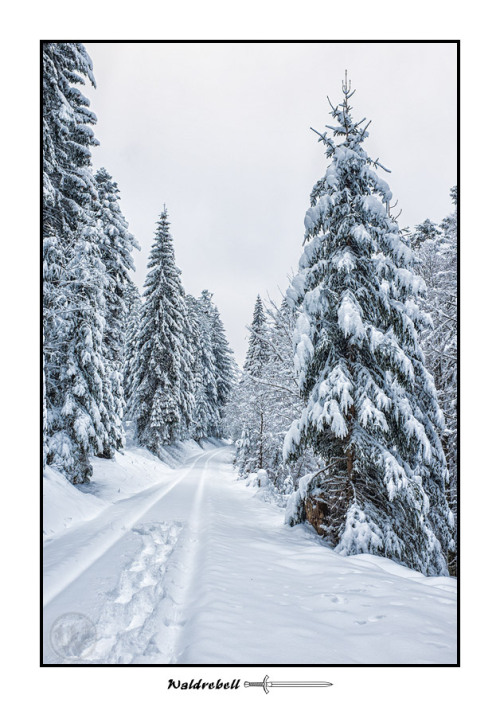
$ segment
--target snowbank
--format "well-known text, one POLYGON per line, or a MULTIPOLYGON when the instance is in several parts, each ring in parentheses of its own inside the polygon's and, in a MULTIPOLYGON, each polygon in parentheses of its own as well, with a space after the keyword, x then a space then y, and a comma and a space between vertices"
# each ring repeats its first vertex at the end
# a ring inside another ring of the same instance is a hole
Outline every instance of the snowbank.
POLYGON ((48 466, 43 473, 43 535, 45 539, 67 528, 74 523, 82 522, 95 516, 108 505, 98 498, 83 493, 78 487, 73 485, 61 474, 48 466))
POLYGON ((88 484, 76 486, 72 484, 61 474, 50 467, 45 468, 43 475, 43 538, 46 540, 78 523, 92 519, 113 503, 126 498, 163 481, 172 470, 180 466, 202 450, 215 449, 222 445, 218 440, 204 440, 199 444, 192 440, 177 443, 163 450, 160 459, 145 449, 137 447, 130 447, 115 455, 114 459, 108 460, 95 457, 91 459, 93 474, 88 484))
POLYGON ((264 469, 259 469, 258 471, 250 473, 243 477, 239 476, 237 481, 244 481, 245 485, 256 490, 256 495, 263 501, 274 505, 280 508, 285 508, 289 499, 289 495, 279 492, 271 482, 268 471, 264 469))

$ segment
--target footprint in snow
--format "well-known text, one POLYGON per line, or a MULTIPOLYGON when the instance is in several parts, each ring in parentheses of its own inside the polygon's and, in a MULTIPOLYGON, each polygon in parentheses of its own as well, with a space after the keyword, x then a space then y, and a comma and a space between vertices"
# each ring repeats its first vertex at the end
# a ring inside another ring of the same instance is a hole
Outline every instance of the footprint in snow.
POLYGON ((369 622, 376 622, 382 619, 386 618, 386 616, 384 615, 376 615, 378 616, 370 617, 366 620, 358 620, 354 621, 355 624, 360 625, 364 625, 368 623, 369 622))
POLYGON ((131 663, 138 657, 157 652, 154 637, 158 629, 155 618, 155 611, 159 604, 166 596, 166 589, 164 579, 169 559, 183 527, 179 522, 170 523, 160 522, 140 525, 133 528, 133 532, 141 536, 142 547, 129 564, 120 574, 115 589, 108 594, 110 600, 96 624, 97 641, 85 657, 92 663, 131 663))
POLYGON ((323 598, 327 599, 331 602, 337 604, 343 604, 348 603, 347 599, 344 596, 335 594, 325 593, 321 595, 323 598))

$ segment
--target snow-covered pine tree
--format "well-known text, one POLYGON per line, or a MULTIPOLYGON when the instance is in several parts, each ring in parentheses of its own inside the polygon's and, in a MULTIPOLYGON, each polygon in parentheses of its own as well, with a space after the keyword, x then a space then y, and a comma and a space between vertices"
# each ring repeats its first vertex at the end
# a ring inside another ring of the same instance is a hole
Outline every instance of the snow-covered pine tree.
POLYGON ((210 322, 208 315, 200 300, 188 295, 187 300, 190 334, 189 338, 193 359, 194 397, 195 402, 190 431, 191 436, 198 441, 213 435, 218 427, 219 419, 217 408, 217 394, 216 371, 214 356, 211 339, 210 322))
POLYGON ((99 248, 99 232, 94 217, 93 204, 98 198, 97 187, 91 171, 91 146, 98 144, 91 127, 97 119, 89 109, 89 101, 76 86, 84 85, 86 78, 95 86, 90 58, 82 44, 52 42, 43 44, 43 309, 45 400, 46 420, 44 442, 46 462, 62 472, 74 483, 86 481, 92 472, 88 456, 102 451, 108 432, 105 365, 102 345, 105 304, 103 294, 107 279, 99 248))
POLYGON ((414 250, 418 249, 423 243, 440 237, 441 231, 436 227, 438 226, 427 218, 423 223, 416 226, 414 232, 409 234, 408 240, 414 250))
POLYGON ((42 107, 43 145, 43 223, 66 244, 74 241, 74 233, 84 211, 88 212, 92 203, 97 197, 96 185, 90 169, 91 163, 90 146, 99 145, 90 126, 96 124, 96 116, 89 108, 90 102, 76 86, 85 84, 85 78, 95 87, 92 62, 83 44, 75 43, 52 42, 43 44, 43 103, 42 107))
POLYGON ((331 138, 325 132, 319 136, 330 162, 324 177, 317 182, 311 194, 311 206, 305 215, 305 249, 288 295, 299 308, 295 337, 295 358, 304 405, 301 417, 293 423, 285 441, 284 456, 290 458, 308 444, 326 461, 326 470, 311 477, 303 508, 304 516, 344 554, 369 553, 383 555, 430 575, 447 574, 446 554, 451 544, 451 514, 445 497, 446 462, 437 431, 443 424, 432 377, 426 369, 418 338, 428 321, 416 304, 425 283, 412 272, 413 254, 401 239, 397 222, 390 216, 389 206, 392 195, 386 182, 377 175, 378 160, 372 160, 362 147, 369 126, 362 127, 364 120, 353 122, 349 101, 353 94, 346 79, 342 86, 344 101, 330 112, 336 121, 331 138))
POLYGON ((268 328, 264 307, 260 296, 258 293, 255 304, 252 321, 250 328, 249 343, 243 369, 250 375, 259 376, 265 363, 269 359, 268 328))
POLYGON ((57 361, 57 368, 51 367, 51 389, 46 392, 49 405, 50 435, 47 441, 47 463, 64 473, 74 483, 84 483, 92 473, 89 457, 94 454, 103 454, 106 445, 110 445, 111 415, 110 403, 111 393, 109 387, 103 343, 105 302, 103 284, 106 280, 106 272, 101 260, 95 234, 90 226, 79 228, 72 258, 68 260, 66 271, 69 280, 64 285, 68 294, 67 307, 62 316, 65 325, 59 331, 61 337, 57 343, 57 354, 51 362, 57 361))
MULTIPOLYGON (((443 262, 443 274, 441 282, 441 292, 440 323, 444 331, 440 337, 445 343, 442 353, 441 376, 438 385, 441 391, 441 384, 445 392, 440 399, 440 403, 443 410, 445 421, 445 433, 443 437, 443 445, 448 462, 450 473, 449 495, 450 499, 450 504, 456 520, 458 510, 457 506, 458 420, 458 373, 457 369, 458 363, 458 232, 457 219, 458 197, 457 187, 453 186, 450 193, 454 208, 454 212, 444 219, 441 225, 444 236, 440 252, 443 262)), ((456 557, 451 557, 452 569, 456 574, 456 557)))
MULTIPOLYGON (((237 461, 242 472, 263 468, 267 471, 269 480, 278 494, 274 499, 280 501, 279 496, 287 496, 296 489, 300 478, 304 475, 322 467, 308 448, 293 461, 284 462, 282 456, 283 441, 292 422, 303 409, 293 363, 293 335, 295 327, 296 313, 285 298, 280 307, 271 301, 265 306, 265 326, 262 330, 267 351, 257 376, 251 377, 243 373, 238 384, 234 389, 228 411, 230 436, 235 440, 237 448, 237 461), (261 403, 262 418, 256 413, 255 400, 261 403), (263 464, 256 465, 257 456, 263 464)), ((262 316, 258 315, 257 322, 262 322, 262 316)))
MULTIPOLYGON (((433 319, 433 327, 423 333, 422 344, 427 366, 434 378, 440 406, 444 413, 445 425, 440 434, 449 469, 449 482, 447 489, 449 504, 454 516, 456 529, 457 509, 457 312, 457 221, 456 216, 457 194, 455 186, 451 191, 452 200, 455 206, 455 212, 443 220, 440 228, 427 219, 423 224, 418 225, 410 236, 411 241, 416 245, 415 251, 418 258, 416 269, 426 282, 427 294, 422 300, 421 307, 433 319)), ((456 574, 456 552, 450 552, 449 567, 451 573, 456 574)))
POLYGON ((98 201, 95 209, 99 225, 101 257, 107 273, 106 286, 104 291, 105 303, 105 323, 103 343, 103 350, 106 361, 107 397, 105 403, 109 417, 109 432, 101 455, 111 459, 114 450, 122 448, 124 443, 124 434, 122 424, 125 404, 123 388, 123 372, 126 334, 125 330, 127 313, 126 309, 125 290, 132 285, 130 271, 135 270, 132 254, 133 247, 140 248, 128 229, 128 225, 120 209, 118 187, 106 170, 102 167, 95 175, 98 191, 98 201))
POLYGON ((136 345, 136 339, 139 328, 141 305, 141 297, 137 286, 132 282, 125 287, 124 294, 125 318, 125 339, 122 374, 123 378, 123 387, 125 402, 125 417, 127 420, 129 416, 128 412, 132 396, 133 388, 133 361, 135 357, 136 345))
POLYGON ((218 309, 214 303, 210 292, 204 290, 198 300, 189 296, 188 301, 192 331, 191 338, 193 347, 195 379, 195 408, 190 432, 195 440, 211 437, 220 438, 224 434, 223 424, 224 410, 229 398, 235 375, 235 365, 218 309))
POLYGON ((148 264, 149 271, 146 278, 144 296, 133 364, 133 392, 131 406, 132 417, 135 423, 137 442, 158 455, 162 447, 186 437, 194 405, 193 392, 192 357, 187 338, 187 309, 179 269, 175 264, 173 241, 170 232, 166 207, 160 214, 148 264))
POLYGON ((224 433, 224 419, 225 407, 229 399, 236 377, 236 366, 232 351, 229 345, 219 311, 213 300, 213 295, 204 289, 200 299, 200 304, 210 322, 211 347, 213 354, 215 371, 216 399, 218 426, 213 436, 222 437, 224 433))
POLYGON ((257 294, 250 331, 249 342, 238 393, 245 402, 245 410, 241 412, 244 421, 237 447, 236 462, 240 468, 240 473, 245 474, 264 468, 266 453, 265 455, 266 425, 267 420, 266 409, 266 391, 262 381, 262 374, 264 367, 270 356, 268 325, 261 297, 257 294))
POLYGON ((241 369, 237 366, 235 381, 230 398, 226 406, 226 418, 225 433, 233 442, 237 449, 237 456, 244 454, 238 450, 243 445, 242 436, 244 431, 246 418, 245 413, 247 402, 246 396, 243 390, 243 377, 241 369))
POLYGON ((266 425, 265 449, 267 454, 265 467, 268 471, 271 480, 278 492, 285 495, 296 489, 300 478, 306 474, 321 468, 310 449, 306 448, 294 461, 284 462, 282 452, 285 437, 294 419, 301 413, 302 403, 296 373, 294 369, 294 354, 293 339, 297 314, 289 301, 285 297, 280 306, 271 301, 266 307, 269 337, 269 355, 261 373, 261 381, 264 387, 265 395, 266 425))

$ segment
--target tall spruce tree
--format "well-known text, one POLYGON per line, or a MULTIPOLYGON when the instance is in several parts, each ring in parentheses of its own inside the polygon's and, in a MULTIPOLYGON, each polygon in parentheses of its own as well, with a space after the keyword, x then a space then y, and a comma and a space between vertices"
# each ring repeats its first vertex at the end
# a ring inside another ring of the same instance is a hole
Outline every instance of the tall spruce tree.
POLYGON ((160 215, 148 264, 149 271, 146 278, 144 297, 133 365, 133 391, 131 409, 136 426, 137 441, 157 455, 163 447, 187 436, 194 403, 191 352, 187 338, 187 308, 179 270, 175 263, 173 242, 170 232, 167 212, 165 207, 160 215))
POLYGON ((217 408, 217 378, 215 362, 211 339, 210 322, 207 312, 200 301, 191 296, 187 296, 190 332, 190 337, 193 359, 194 399, 194 407, 190 433, 195 440, 199 441, 210 436, 214 436, 219 423, 219 416, 217 408))
POLYGON ((42 134, 43 154, 43 225, 53 231, 49 236, 56 234, 61 240, 63 246, 73 242, 76 228, 80 221, 88 215, 92 202, 97 199, 97 190, 91 170, 91 158, 90 147, 99 144, 90 126, 96 125, 96 116, 89 108, 90 102, 76 86, 85 84, 85 78, 95 87, 92 62, 83 44, 75 43, 52 42, 43 44, 42 134))
POLYGON ((89 108, 89 101, 78 88, 87 79, 95 86, 91 61, 83 45, 79 43, 52 42, 43 44, 43 284, 44 378, 46 422, 44 429, 45 461, 64 473, 74 484, 87 480, 92 472, 88 456, 102 452, 109 435, 109 413, 106 402, 109 391, 103 347, 105 299, 104 292, 107 285, 107 275, 99 247, 100 235, 93 207, 98 198, 97 188, 91 169, 91 147, 98 144, 91 127, 97 120, 89 108))
POLYGON ((266 389, 262 379, 263 370, 270 356, 269 340, 269 330, 265 312, 260 295, 257 295, 250 331, 249 342, 243 369, 243 374, 239 384, 239 393, 245 400, 244 424, 237 447, 236 461, 240 468, 240 473, 247 474, 253 471, 264 468, 266 460, 266 442, 268 417, 266 409, 266 389))
POLYGON ((244 365, 244 371, 251 375, 259 376, 265 363, 269 357, 269 345, 267 340, 268 332, 268 327, 264 307, 260 296, 258 293, 254 309, 252 322, 249 328, 250 334, 248 347, 244 365))
POLYGON ((107 275, 104 292, 105 304, 105 322, 103 342, 103 349, 106 362, 106 371, 108 398, 106 405, 109 417, 109 429, 102 456, 110 459, 115 449, 123 448, 124 438, 122 423, 124 415, 125 402, 123 388, 123 371, 126 333, 125 329, 127 313, 125 297, 125 290, 132 285, 130 271, 135 269, 131 250, 140 247, 128 230, 128 225, 121 211, 119 203, 119 188, 105 169, 101 168, 95 175, 98 191, 98 199, 96 207, 96 217, 99 223, 100 241, 99 245, 101 256, 107 275))
POLYGON ((323 178, 313 188, 310 207, 305 216, 305 249, 288 296, 300 310, 295 333, 295 359, 304 406, 301 416, 292 425, 285 441, 284 456, 290 459, 308 444, 326 461, 327 469, 312 477, 304 509, 305 517, 344 554, 365 552, 386 556, 429 575, 447 574, 446 553, 452 544, 451 517, 445 495, 446 462, 437 431, 442 428, 443 421, 431 375, 426 370, 419 339, 427 321, 416 303, 424 287, 422 279, 413 273, 413 252, 403 244, 397 223, 390 215, 391 191, 375 170, 382 165, 370 158, 361 145, 368 135, 364 120, 354 122, 349 101, 353 94, 346 79, 342 86, 344 101, 330 112, 336 122, 332 137, 318 133, 330 163, 323 178))
POLYGON ((219 311, 213 300, 213 295, 204 289, 200 299, 200 305, 208 319, 210 330, 211 349, 213 354, 215 377, 217 420, 213 435, 220 438, 224 433, 224 411, 234 384, 236 373, 236 367, 232 351, 229 345, 219 311))

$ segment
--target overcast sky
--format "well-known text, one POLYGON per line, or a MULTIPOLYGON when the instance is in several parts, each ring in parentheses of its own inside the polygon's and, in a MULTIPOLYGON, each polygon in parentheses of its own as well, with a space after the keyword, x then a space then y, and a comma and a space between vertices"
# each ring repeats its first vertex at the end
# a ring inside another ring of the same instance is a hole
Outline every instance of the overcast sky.
POLYGON ((169 213, 177 260, 186 290, 197 297, 205 287, 213 293, 239 364, 245 358, 247 331, 257 293, 279 299, 279 290, 286 290, 289 272, 296 270, 304 235, 303 220, 312 186, 324 174, 328 161, 310 126, 320 130, 331 121, 327 96, 335 103, 341 101, 341 83, 346 68, 356 93, 351 100, 354 118, 372 120, 365 144, 368 153, 392 171, 385 176, 402 210, 400 226, 413 226, 427 218, 438 222, 452 210, 449 191, 456 182, 457 103, 456 45, 441 43, 250 44, 86 43, 94 65, 97 90, 85 89, 98 120, 95 132, 101 144, 94 152, 94 167, 106 166, 121 190, 123 212, 143 250, 135 254, 137 283, 142 289, 156 221, 164 203, 169 213))

